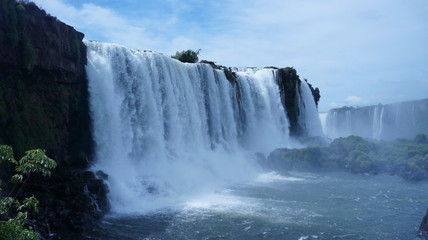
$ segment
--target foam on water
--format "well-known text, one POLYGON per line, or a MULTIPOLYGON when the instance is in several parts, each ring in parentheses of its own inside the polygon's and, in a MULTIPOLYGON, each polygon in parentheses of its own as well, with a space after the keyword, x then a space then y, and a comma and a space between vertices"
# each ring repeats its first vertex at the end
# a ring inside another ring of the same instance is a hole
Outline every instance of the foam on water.
POLYGON ((258 175, 256 179, 256 182, 267 183, 269 183, 277 181, 302 181, 305 179, 291 176, 283 176, 279 174, 276 172, 272 171, 272 172, 263 173, 258 175))
MULTIPOLYGON (((120 213, 143 213, 176 206, 180 203, 189 201, 200 194, 216 192, 229 186, 253 180, 259 172, 259 168, 254 157, 255 152, 268 153, 277 147, 286 147, 290 145, 288 120, 282 104, 277 83, 277 69, 242 69, 236 73, 236 83, 229 82, 222 70, 213 69, 209 64, 185 64, 161 54, 150 52, 135 51, 119 45, 87 41, 88 51, 87 71, 89 82, 90 104, 95 144, 95 163, 93 169, 102 171, 108 174, 109 198, 113 211, 120 213)), ((306 126, 311 135, 317 135, 319 121, 314 102, 307 84, 302 80, 299 104, 303 107, 301 121, 307 121, 306 126)))

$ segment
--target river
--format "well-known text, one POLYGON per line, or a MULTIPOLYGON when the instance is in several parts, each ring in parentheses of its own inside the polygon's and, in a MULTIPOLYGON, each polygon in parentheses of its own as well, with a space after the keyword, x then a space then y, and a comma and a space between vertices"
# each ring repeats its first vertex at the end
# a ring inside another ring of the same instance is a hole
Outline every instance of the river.
POLYGON ((209 194, 199 196, 185 202, 178 202, 173 206, 142 215, 110 215, 91 233, 85 239, 134 239, 161 240, 174 239, 286 239, 294 240, 351 239, 381 240, 388 239, 424 239, 416 233, 422 218, 428 205, 428 182, 408 182, 396 176, 380 175, 374 176, 343 173, 323 173, 319 174, 298 172, 292 172, 286 175, 280 175, 274 172, 261 174, 253 181, 209 194))

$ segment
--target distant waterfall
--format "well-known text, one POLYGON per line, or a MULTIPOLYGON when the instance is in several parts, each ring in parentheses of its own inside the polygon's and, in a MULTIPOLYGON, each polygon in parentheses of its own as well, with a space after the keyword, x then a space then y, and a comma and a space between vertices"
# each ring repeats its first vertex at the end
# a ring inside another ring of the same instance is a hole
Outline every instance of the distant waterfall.
POLYGON ((382 135, 383 127, 383 119, 384 109, 386 109, 382 106, 375 106, 373 110, 373 121, 372 130, 373 134, 372 137, 373 139, 380 140, 382 135), (380 111, 378 110, 381 109, 380 111))
POLYGON ((326 135, 331 138, 346 137, 344 136, 355 135, 380 140, 388 140, 403 137, 413 137, 419 133, 428 134, 428 99, 418 100, 391 104, 370 106, 366 107, 356 108, 347 107, 329 110, 326 120, 326 135))
MULTIPOLYGON (((282 105, 276 80, 276 69, 244 69, 236 72, 236 83, 230 83, 222 70, 217 70, 206 64, 184 64, 161 54, 151 52, 135 51, 118 45, 93 42, 86 42, 88 49, 87 72, 89 79, 90 103, 94 128, 93 133, 96 145, 96 156, 94 169, 102 170, 109 175, 108 183, 110 191, 109 197, 114 211, 123 213, 139 211, 143 212, 176 204, 192 195, 233 183, 253 178, 259 169, 253 158, 253 153, 258 152, 268 153, 275 148, 289 146, 289 123, 282 105)), ((317 114, 312 99, 308 100, 307 83, 303 83, 303 102, 305 119, 313 119, 317 114)), ((310 131, 317 131, 319 119, 306 125, 310 131)))

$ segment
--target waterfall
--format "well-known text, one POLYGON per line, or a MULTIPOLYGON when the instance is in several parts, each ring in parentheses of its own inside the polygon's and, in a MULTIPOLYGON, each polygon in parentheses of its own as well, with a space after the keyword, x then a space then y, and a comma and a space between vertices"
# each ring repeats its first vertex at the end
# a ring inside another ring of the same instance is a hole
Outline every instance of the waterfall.
MULTIPOLYGON (((277 82, 277 69, 242 69, 235 71, 236 81, 232 83, 227 79, 223 70, 217 70, 206 64, 185 64, 158 53, 132 50, 119 45, 85 41, 88 51, 87 71, 89 82, 90 104, 95 144, 95 159, 94 170, 101 170, 108 174, 109 198, 113 211, 119 213, 146 212, 178 204, 195 195, 223 188, 228 185, 253 179, 259 170, 253 153, 260 152, 267 154, 275 148, 289 146, 289 124, 282 104, 277 82)), ((317 135, 321 128, 313 99, 309 99, 310 90, 303 80, 301 105, 305 105, 302 118, 311 120, 305 124, 312 135, 317 135)))
POLYGON ((346 112, 346 131, 348 135, 351 135, 352 133, 352 117, 351 112, 352 111, 348 110, 346 112))
POLYGON ((374 139, 378 139, 378 131, 375 129, 378 129, 379 123, 378 113, 379 108, 380 107, 376 106, 373 108, 372 121, 372 133, 373 131, 372 138, 374 139))
POLYGON ((384 111, 385 109, 382 105, 381 111, 379 117, 378 124, 379 122, 379 128, 374 130, 377 132, 376 137, 377 140, 380 140, 382 135, 383 129, 383 121, 384 111))
POLYGON ((409 138, 421 133, 428 134, 428 99, 417 100, 383 105, 378 105, 356 108, 347 107, 330 110, 327 116, 326 127, 326 135, 331 138, 343 137, 351 135, 356 135, 367 138, 371 138, 379 140, 388 140, 403 137, 409 138))
POLYGON ((324 136, 321 123, 315 102, 314 103, 312 93, 306 81, 301 80, 300 91, 298 105, 299 111, 300 109, 299 121, 304 127, 308 136, 311 137, 320 136, 324 136))
POLYGON ((281 105, 279 91, 275 81, 276 75, 274 69, 248 69, 237 72, 237 80, 240 90, 240 111, 243 117, 237 120, 238 124, 242 125, 240 137, 240 141, 245 148, 254 151, 268 154, 274 148, 284 146, 284 143, 288 143, 289 125, 283 106, 281 105))
POLYGON ((336 138, 338 135, 337 130, 338 132, 337 113, 338 112, 333 112, 332 114, 328 113, 327 116, 326 134, 328 136, 333 137, 331 138, 336 138))

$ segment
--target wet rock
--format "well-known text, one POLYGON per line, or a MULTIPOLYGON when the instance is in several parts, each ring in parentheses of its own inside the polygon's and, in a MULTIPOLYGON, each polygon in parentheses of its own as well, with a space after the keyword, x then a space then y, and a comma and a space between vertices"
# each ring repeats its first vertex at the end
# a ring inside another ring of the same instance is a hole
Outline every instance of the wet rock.
MULTIPOLYGON (((67 235, 71 232, 78 232, 91 227, 102 215, 108 207, 106 196, 108 190, 102 179, 106 178, 86 171, 91 162, 92 148, 91 123, 89 115, 88 91, 85 67, 86 61, 86 47, 82 41, 84 35, 40 9, 33 3, 26 1, 2 0, 0 7, 0 144, 11 145, 17 156, 22 156, 26 150, 37 148, 46 149, 47 155, 58 163, 58 167, 52 172, 52 178, 32 177, 23 190, 25 196, 33 194, 40 202, 40 212, 29 216, 35 229, 45 237, 67 235)), ((11 173, 0 167, 0 177, 11 173)))
POLYGON ((419 228, 419 230, 425 234, 428 234, 428 208, 427 211, 425 215, 422 220, 421 224, 419 228))
POLYGON ((104 180, 108 180, 108 174, 107 174, 102 171, 96 171, 96 173, 95 173, 97 177, 98 178, 104 180))

